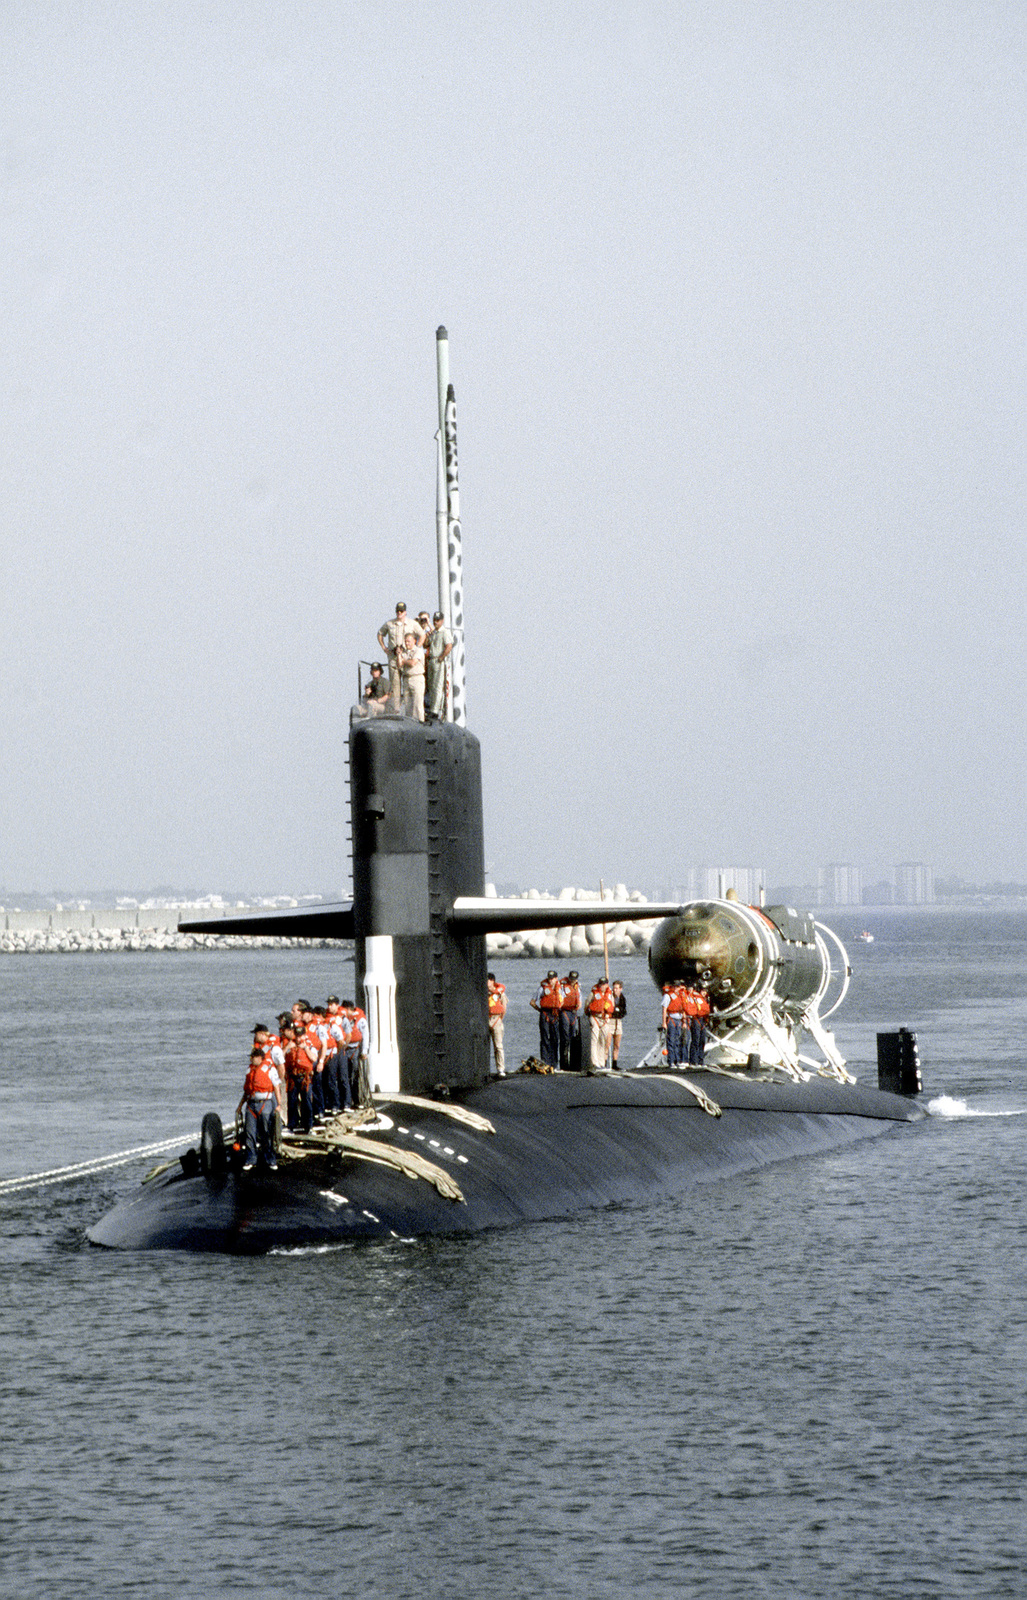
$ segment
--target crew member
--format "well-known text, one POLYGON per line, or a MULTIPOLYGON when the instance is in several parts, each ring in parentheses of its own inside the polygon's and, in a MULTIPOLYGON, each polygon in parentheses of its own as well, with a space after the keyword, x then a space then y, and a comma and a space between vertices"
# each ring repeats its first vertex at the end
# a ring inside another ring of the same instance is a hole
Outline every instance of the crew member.
POLYGON ((300 1039, 303 1049, 313 1063, 311 1090, 313 1118, 318 1122, 322 1121, 324 1109, 323 1086, 321 1072, 324 1056, 324 1040, 318 1030, 315 1009, 308 1001, 301 1001, 300 1025, 301 1029, 300 1039))
POLYGON ((608 980, 604 976, 593 986, 587 1005, 590 1027, 590 1064, 588 1074, 593 1075, 605 1069, 610 1040, 611 1022, 614 1004, 608 980))
POLYGON ((561 1008, 559 1017, 560 1033, 560 1064, 563 1071, 581 1071, 581 1059, 580 1018, 582 1009, 582 997, 577 972, 571 970, 561 984, 561 1008))
POLYGON ((405 602, 397 602, 395 616, 382 624, 377 635, 379 647, 386 650, 389 670, 389 695, 393 711, 399 713, 402 688, 398 652, 404 647, 405 635, 409 632, 413 633, 417 642, 423 640, 423 632, 419 623, 407 618, 405 602))
POLYGON ((283 1050, 284 1054, 287 1092, 287 1124, 290 1131, 309 1132, 312 1126, 311 1084, 314 1066, 293 1022, 283 1025, 283 1050))
POLYGON ((664 986, 664 1022, 666 1033, 667 1064, 670 1069, 684 1064, 683 1035, 685 1012, 684 986, 679 980, 664 986))
POLYGON ((535 997, 530 1001, 530 1006, 539 1013, 540 1043, 540 1057, 545 1064, 557 1070, 559 1063, 559 1017, 562 1006, 562 991, 556 969, 550 969, 545 979, 541 981, 535 997))
POLYGON ((507 1006, 505 986, 490 972, 487 976, 488 1000, 488 1022, 495 1059, 496 1072, 499 1077, 505 1076, 504 1031, 504 1020, 507 1006))
POLYGON ((314 1078, 313 1093, 315 1119, 322 1119, 325 1114, 333 1109, 328 1093, 329 1086, 326 1080, 326 1066, 329 1054, 329 1032, 326 1020, 325 1006, 315 1005, 313 1009, 313 1028, 320 1045, 320 1055, 314 1078))
POLYGON ((349 1083, 345 1060, 346 1028, 338 997, 330 994, 326 1000, 325 1025, 327 1034, 325 1063, 322 1075, 326 1110, 348 1110, 350 1106, 349 1083))
POLYGON ((363 706, 368 715, 378 715, 385 709, 389 699, 389 688, 383 674, 382 664, 374 662, 371 667, 369 680, 364 689, 363 706))
POLYGON ((350 1103, 355 1108, 369 1103, 370 1096, 367 1075, 368 1048, 369 1032, 365 1014, 351 999, 346 999, 342 1008, 346 1018, 346 1071, 349 1084, 350 1103))
POLYGON ((278 1070, 280 1078, 284 1077, 284 1057, 280 1037, 271 1033, 266 1024, 261 1023, 254 1026, 253 1033, 253 1047, 260 1050, 265 1059, 269 1061, 278 1070))
POLYGON ((623 1035, 623 1021, 626 1014, 626 1000, 623 990, 623 986, 620 980, 614 980, 612 986, 612 993, 614 1004, 614 1009, 612 1015, 612 1057, 611 1064, 614 1071, 620 1070, 618 1064, 619 1050, 623 1035))
POLYGON ((425 680, 425 661, 424 650, 414 634, 408 629, 405 635, 404 644, 398 652, 402 689, 402 708, 404 715, 413 717, 424 722, 425 680))
POLYGON ((690 1020, 690 1040, 688 1060, 691 1065, 703 1066, 706 1036, 706 1023, 711 1010, 707 991, 700 985, 693 990, 693 1010, 690 1020))
POLYGON ((262 1048, 255 1046, 252 1051, 241 1098, 236 1110, 236 1117, 244 1111, 244 1129, 246 1152, 242 1171, 250 1171, 256 1167, 258 1156, 262 1156, 271 1171, 278 1170, 274 1144, 274 1121, 275 1111, 281 1112, 281 1082, 277 1068, 265 1057, 262 1048))
POLYGON ((446 679, 446 662, 451 654, 454 644, 454 635, 445 624, 444 614, 440 611, 435 613, 432 630, 428 636, 427 655, 426 712, 429 721, 441 720, 445 713, 446 679))

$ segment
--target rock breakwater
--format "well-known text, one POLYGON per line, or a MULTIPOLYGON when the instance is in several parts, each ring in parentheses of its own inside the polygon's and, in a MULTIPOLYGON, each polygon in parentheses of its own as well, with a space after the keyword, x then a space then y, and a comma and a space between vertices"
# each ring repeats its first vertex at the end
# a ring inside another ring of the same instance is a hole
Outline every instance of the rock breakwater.
MULTIPOLYGON (((302 941, 277 937, 177 933, 174 922, 197 913, 186 907, 153 917, 162 926, 139 926, 138 914, 134 925, 106 925, 117 913, 71 913, 68 926, 52 927, 60 912, 43 913, 47 926, 24 926, 29 916, 14 912, 0 918, 7 925, 0 929, 0 953, 36 954, 55 953, 106 953, 132 951, 185 951, 231 949, 283 949, 302 943, 312 948, 352 948, 347 942, 323 939, 302 941), (105 925, 84 927, 87 919, 105 925)), ((520 958, 558 960, 603 955, 603 925, 598 924, 529 930, 513 934, 494 933, 486 936, 489 960, 520 958)), ((606 892, 606 899, 619 906, 628 903, 638 906, 638 914, 630 921, 606 924, 608 954, 618 958, 646 953, 659 919, 645 918, 646 896, 621 884, 606 892)), ((518 898, 546 904, 599 899, 599 890, 567 886, 557 894, 536 889, 524 890, 518 898)), ((496 897, 495 887, 487 885, 486 896, 496 897)))
MULTIPOLYGON (((489 960, 523 957, 533 959, 565 959, 603 955, 603 924, 589 924, 527 931, 511 934, 494 933, 486 936, 489 960)), ((639 906, 638 916, 634 920, 606 924, 607 948, 610 955, 619 958, 645 953, 659 920, 645 917, 646 898, 639 890, 629 891, 623 883, 606 892, 605 899, 619 906, 629 903, 639 906)), ((534 889, 524 890, 518 898, 547 904, 600 899, 600 890, 568 886, 555 894, 534 889)), ((494 886, 488 885, 485 892, 488 898, 496 894, 494 886)))
POLYGON ((79 930, 49 928, 0 932, 0 953, 41 954, 113 953, 131 951, 187 951, 221 949, 280 949, 302 943, 312 948, 344 948, 342 941, 322 940, 298 941, 284 938, 186 934, 160 929, 126 927, 79 930))

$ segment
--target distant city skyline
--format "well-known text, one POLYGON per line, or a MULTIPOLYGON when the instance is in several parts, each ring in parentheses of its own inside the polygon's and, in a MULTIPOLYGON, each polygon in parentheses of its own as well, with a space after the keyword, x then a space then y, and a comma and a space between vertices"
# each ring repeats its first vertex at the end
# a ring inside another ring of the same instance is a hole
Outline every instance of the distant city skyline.
POLYGON ((809 881, 824 862, 925 861, 972 878, 1027 877, 1027 748, 1022 733, 1026 366, 1023 121, 1027 9, 1011 3, 811 6, 804 0, 657 0, 534 8, 412 5, 160 6, 121 0, 113 7, 14 5, 1 8, 4 235, 0 286, 5 604, 1 877, 6 884, 198 884, 342 891, 347 866, 343 749, 357 670, 397 599, 435 609, 436 327, 447 325, 458 416, 469 727, 481 739, 487 862, 503 882, 672 881, 693 862, 759 863, 772 882, 809 881))
MULTIPOLYGON (((607 894, 611 896, 618 881, 623 881, 630 892, 642 892, 651 900, 697 900, 715 898, 720 890, 734 890, 745 902, 758 903, 761 888, 767 900, 783 899, 816 908, 865 906, 870 907, 930 905, 961 898, 1027 898, 1027 884, 1011 878, 971 882, 958 875, 936 876, 927 863, 896 863, 885 879, 847 863, 828 864, 810 876, 775 883, 758 867, 706 865, 685 870, 673 881, 604 880, 607 894)), ((348 898, 348 891, 306 888, 298 890, 179 888, 167 884, 154 887, 125 886, 84 890, 13 890, 0 885, 0 913, 20 909, 84 909, 123 906, 127 909, 158 909, 181 905, 219 909, 245 905, 271 907, 348 898)), ((598 888, 598 884, 572 884, 565 878, 553 883, 487 880, 501 894, 525 894, 530 888, 552 896, 569 887, 598 888)))

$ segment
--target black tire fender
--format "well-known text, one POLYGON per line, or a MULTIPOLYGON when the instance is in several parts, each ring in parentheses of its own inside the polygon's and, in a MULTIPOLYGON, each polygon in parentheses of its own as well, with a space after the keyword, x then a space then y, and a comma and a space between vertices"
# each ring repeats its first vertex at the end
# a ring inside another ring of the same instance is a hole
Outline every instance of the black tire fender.
POLYGON ((204 1115, 201 1126, 200 1149, 200 1167, 205 1178, 212 1179, 221 1179, 227 1174, 228 1166, 223 1127, 220 1117, 214 1112, 204 1115))

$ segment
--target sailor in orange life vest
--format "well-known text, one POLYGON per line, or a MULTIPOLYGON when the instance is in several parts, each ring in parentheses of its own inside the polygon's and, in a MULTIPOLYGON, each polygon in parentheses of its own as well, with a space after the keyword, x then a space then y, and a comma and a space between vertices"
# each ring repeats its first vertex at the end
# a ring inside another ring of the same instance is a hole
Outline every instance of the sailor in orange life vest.
POLYGON ((285 1059, 287 1095, 288 1127, 290 1131, 310 1132, 312 1124, 312 1108, 311 1087, 313 1072, 313 1065, 302 1037, 302 1030, 298 1030, 291 1021, 283 1025, 283 1048, 285 1059))
POLYGON ((319 1043, 320 1053, 312 1084, 312 1098, 315 1121, 322 1121, 326 1109, 324 1072, 328 1051, 328 1034, 324 1006, 314 1005, 311 1009, 312 1019, 308 1025, 308 1031, 312 1031, 319 1043))
POLYGON ((266 1024, 261 1023, 253 1026, 253 1049, 259 1049, 264 1057, 279 1073, 280 1079, 284 1079, 285 1062, 281 1038, 277 1035, 271 1033, 266 1024))
POLYGON ((349 1106, 358 1107, 365 1102, 367 1063, 369 1044, 369 1031, 365 1013, 353 1000, 347 998, 341 1007, 346 1020, 346 1073, 349 1089, 349 1106), (365 1082, 361 1084, 362 1072, 365 1082))
POLYGON ((590 1064, 587 1075, 593 1075, 605 1069, 611 1034, 614 1003, 608 980, 604 976, 593 987, 587 1005, 590 1027, 590 1064))
POLYGON ((560 1029, 560 1066, 563 1071, 581 1071, 581 1059, 580 1019, 582 1008, 582 998, 577 971, 571 970, 561 984, 562 1001, 559 1019, 560 1029))
POLYGON ((688 1064, 702 1066, 704 1062, 704 1056, 706 1033, 706 1020, 710 1014, 710 1004, 706 990, 701 987, 691 990, 692 1008, 690 1019, 690 1035, 688 1055, 688 1064))
POLYGON ((556 970, 552 968, 541 982, 535 996, 529 1003, 539 1014, 540 1038, 540 1056, 543 1062, 555 1069, 559 1067, 559 1018, 562 1007, 562 988, 556 970))
POLYGON ((276 1110, 281 1113, 281 1082, 278 1071, 258 1046, 251 1051, 250 1062, 236 1116, 245 1110, 244 1125, 246 1152, 243 1171, 252 1170, 255 1166, 261 1154, 272 1172, 278 1168, 274 1145, 274 1118, 276 1110))
POLYGON ((311 1081, 311 1098, 313 1118, 317 1121, 322 1120, 324 1110, 321 1072, 324 1055, 324 1042, 318 1030, 315 1011, 310 1002, 305 1000, 296 1003, 301 1007, 299 1021, 297 1025, 298 1038, 304 1055, 313 1062, 311 1081))
POLYGON ((505 1076, 504 1033, 505 1026, 504 1021, 507 1006, 505 986, 490 972, 487 976, 489 1027, 495 1058, 496 1072, 499 1077, 505 1076))
POLYGON ((671 1068, 685 1064, 685 1052, 683 1046, 686 1003, 685 998, 684 987, 679 981, 663 985, 662 1008, 662 1025, 665 1031, 667 1066, 671 1068))
POLYGON ((346 1070, 345 1051, 347 1030, 339 999, 335 994, 328 995, 324 1020, 327 1033, 327 1049, 322 1076, 325 1111, 350 1109, 349 1078, 346 1070))

